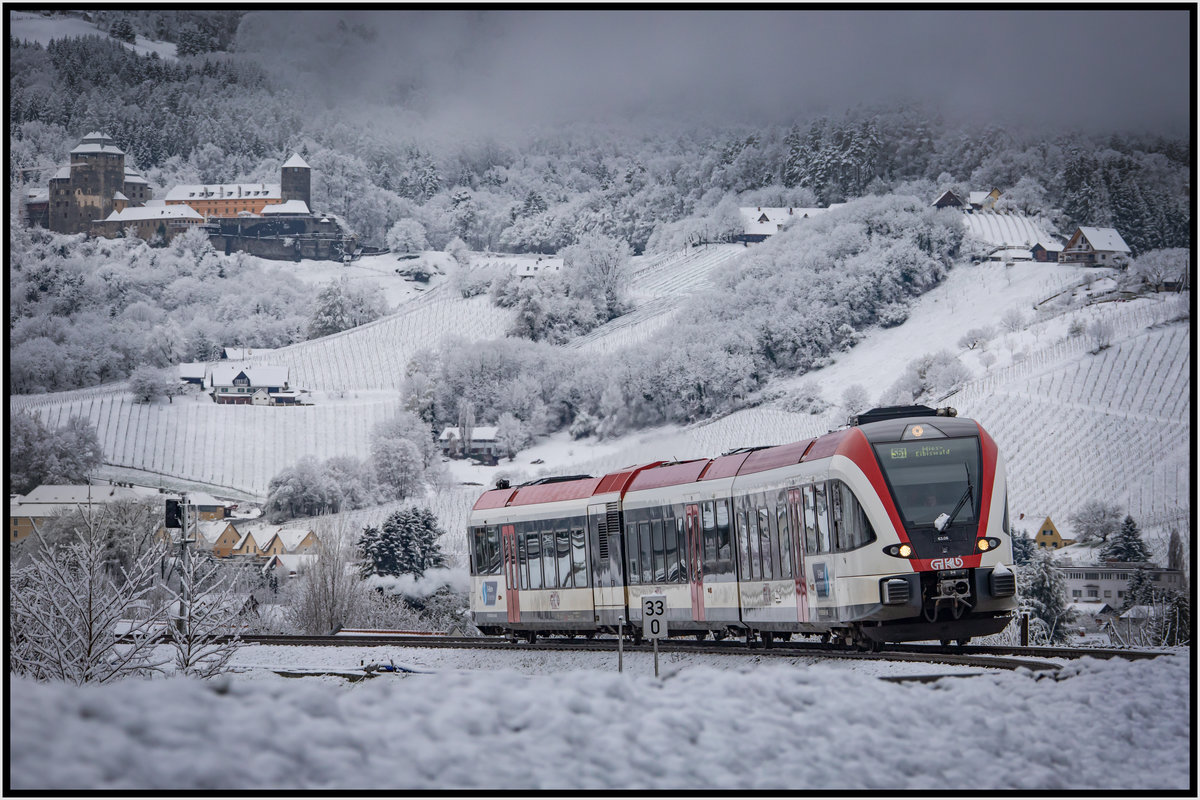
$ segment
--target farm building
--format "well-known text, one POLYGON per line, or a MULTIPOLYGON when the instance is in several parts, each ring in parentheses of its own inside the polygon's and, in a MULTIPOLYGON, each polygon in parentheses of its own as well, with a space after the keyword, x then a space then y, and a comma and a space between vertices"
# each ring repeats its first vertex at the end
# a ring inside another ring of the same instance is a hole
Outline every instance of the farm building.
POLYGON ((739 212, 743 225, 743 233, 738 239, 744 242, 760 242, 798 220, 807 219, 825 212, 842 204, 833 204, 827 208, 818 208, 782 207, 778 208, 764 207, 740 207, 739 212))
POLYGON ((288 382, 288 367, 260 365, 219 364, 213 366, 209 376, 209 384, 214 401, 220 404, 289 405, 298 404, 298 393, 290 388, 288 382))
POLYGON ((35 526, 39 527, 52 518, 81 509, 86 509, 121 501, 134 501, 160 497, 164 499, 175 496, 160 494, 157 490, 144 487, 133 487, 110 484, 90 485, 40 485, 25 495, 11 495, 9 499, 10 542, 21 540, 32 534, 35 526))
POLYGON ((1064 263, 1082 264, 1088 266, 1122 266, 1127 263, 1132 252, 1115 228, 1078 227, 1060 254, 1060 261, 1064 263))
POLYGON ((1040 242, 1044 250, 1056 246, 1052 237, 1039 227, 1036 221, 1020 213, 1004 213, 992 211, 979 211, 961 215, 968 236, 979 244, 983 252, 983 260, 1002 262, 1023 261, 1032 261, 1037 258, 1033 250, 1040 242))
POLYGON ((132 228, 138 238, 148 241, 157 236, 168 241, 184 231, 203 223, 203 216, 186 206, 147 206, 143 207, 126 207, 112 212, 104 219, 95 223, 92 227, 92 233, 110 238, 123 235, 132 228))
POLYGON ((178 374, 180 382, 203 386, 207 375, 207 365, 202 362, 191 362, 178 365, 178 374))

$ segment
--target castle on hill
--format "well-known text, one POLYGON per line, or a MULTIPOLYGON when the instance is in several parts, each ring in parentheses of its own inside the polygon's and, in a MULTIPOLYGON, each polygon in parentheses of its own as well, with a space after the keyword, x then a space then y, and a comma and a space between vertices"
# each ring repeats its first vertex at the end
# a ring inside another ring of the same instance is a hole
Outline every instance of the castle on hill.
POLYGON ((50 180, 48 191, 36 190, 27 194, 24 211, 25 222, 64 234, 83 233, 110 238, 132 234, 148 241, 158 238, 166 241, 196 225, 206 230, 214 247, 227 253, 240 250, 265 258, 294 261, 303 258, 347 260, 358 250, 357 237, 336 217, 311 212, 311 168, 299 154, 294 154, 281 166, 280 183, 182 185, 171 188, 163 200, 155 202, 148 181, 126 162, 125 154, 105 133, 91 132, 70 153, 70 163, 59 168, 50 180))

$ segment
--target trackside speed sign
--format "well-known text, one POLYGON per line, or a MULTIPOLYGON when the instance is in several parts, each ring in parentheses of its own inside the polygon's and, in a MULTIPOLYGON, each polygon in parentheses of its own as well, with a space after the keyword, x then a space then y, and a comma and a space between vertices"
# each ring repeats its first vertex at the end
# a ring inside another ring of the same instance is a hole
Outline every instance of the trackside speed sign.
POLYGON ((642 595, 643 637, 647 639, 662 639, 668 637, 668 627, 666 613, 666 596, 662 594, 642 595))

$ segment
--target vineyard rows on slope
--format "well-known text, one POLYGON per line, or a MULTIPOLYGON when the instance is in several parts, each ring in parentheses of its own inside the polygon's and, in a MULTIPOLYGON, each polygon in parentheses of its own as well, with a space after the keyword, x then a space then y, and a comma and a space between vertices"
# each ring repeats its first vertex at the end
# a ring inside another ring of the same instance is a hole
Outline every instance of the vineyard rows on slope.
POLYGON ((369 452, 371 427, 399 411, 399 396, 390 392, 364 392, 355 398, 293 408, 244 405, 217 405, 203 395, 183 397, 173 403, 138 404, 128 393, 105 393, 54 404, 25 403, 26 397, 15 397, 10 400, 12 410, 25 408, 39 415, 48 427, 60 427, 72 416, 83 416, 96 426, 107 463, 175 477, 229 486, 250 494, 264 496, 271 476, 309 454, 321 460, 338 455, 362 455, 369 452))
POLYGON ((449 337, 462 337, 468 340, 502 338, 513 322, 514 312, 494 306, 487 297, 460 298, 447 285, 441 285, 418 300, 405 304, 400 311, 382 319, 338 334, 289 346, 251 359, 246 362, 288 366, 292 386, 304 389, 325 391, 399 389, 409 360, 418 349, 434 347, 449 337))

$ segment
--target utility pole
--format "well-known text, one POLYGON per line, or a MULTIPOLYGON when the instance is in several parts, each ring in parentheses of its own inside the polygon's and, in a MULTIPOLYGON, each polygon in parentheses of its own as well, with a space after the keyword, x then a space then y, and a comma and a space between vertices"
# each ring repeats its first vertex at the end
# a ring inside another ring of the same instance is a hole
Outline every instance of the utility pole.
POLYGON ((187 509, 188 505, 186 491, 181 496, 181 502, 182 524, 180 541, 181 549, 180 574, 180 613, 177 623, 177 628, 181 634, 186 633, 186 620, 190 611, 190 588, 189 583, 190 551, 188 547, 190 540, 188 536, 189 530, 187 509))

